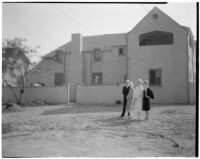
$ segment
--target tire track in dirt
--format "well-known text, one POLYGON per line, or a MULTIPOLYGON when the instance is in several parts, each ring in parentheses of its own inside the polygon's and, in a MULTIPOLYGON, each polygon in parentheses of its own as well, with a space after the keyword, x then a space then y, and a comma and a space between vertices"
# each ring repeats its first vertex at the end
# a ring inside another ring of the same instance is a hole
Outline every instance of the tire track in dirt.
POLYGON ((169 141, 173 143, 173 144, 172 146, 176 148, 180 147, 180 145, 172 138, 167 137, 161 134, 154 133, 150 132, 141 131, 137 130, 129 130, 117 129, 99 128, 101 129, 97 128, 84 128, 80 129, 66 129, 64 130, 77 131, 86 131, 95 130, 95 131, 99 130, 114 131, 130 132, 134 132, 146 134, 156 137, 160 137, 161 138, 169 141))

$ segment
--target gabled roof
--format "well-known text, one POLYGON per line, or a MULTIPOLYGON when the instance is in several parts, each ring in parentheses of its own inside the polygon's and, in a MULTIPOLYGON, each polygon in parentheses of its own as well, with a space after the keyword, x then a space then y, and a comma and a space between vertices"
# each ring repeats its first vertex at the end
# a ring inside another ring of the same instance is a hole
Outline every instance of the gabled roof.
POLYGON ((61 50, 65 50, 65 52, 68 52, 70 49, 70 42, 67 43, 59 47, 47 54, 42 57, 53 57, 55 55, 56 51, 61 50))
POLYGON ((188 27, 182 26, 179 24, 173 19, 168 15, 158 8, 156 7, 155 7, 150 11, 149 11, 147 15, 143 18, 142 19, 139 23, 137 23, 135 27, 130 31, 126 34, 126 36, 136 28, 148 15, 152 13, 160 11, 158 12, 160 12, 166 16, 179 26, 180 26, 180 28, 187 32, 188 34, 188 29, 185 29, 190 27, 188 27))
POLYGON ((186 26, 182 26, 184 30, 185 29, 188 33, 191 33, 192 35, 192 32, 190 28, 186 26))

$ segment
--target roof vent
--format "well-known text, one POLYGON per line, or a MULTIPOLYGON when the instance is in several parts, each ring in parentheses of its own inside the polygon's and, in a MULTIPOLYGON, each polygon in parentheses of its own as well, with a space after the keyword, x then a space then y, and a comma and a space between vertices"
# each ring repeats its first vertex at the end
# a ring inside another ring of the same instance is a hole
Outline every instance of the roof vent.
POLYGON ((158 19, 158 14, 154 13, 153 15, 152 13, 152 19, 154 20, 158 19))

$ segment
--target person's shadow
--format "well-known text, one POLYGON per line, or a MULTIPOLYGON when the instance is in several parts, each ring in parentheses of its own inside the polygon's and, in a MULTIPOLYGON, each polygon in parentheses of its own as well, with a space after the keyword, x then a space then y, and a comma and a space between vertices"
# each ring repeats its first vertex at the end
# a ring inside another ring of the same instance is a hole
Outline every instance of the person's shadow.
POLYGON ((130 119, 129 120, 126 116, 125 118, 119 117, 112 117, 108 118, 104 118, 96 120, 94 121, 97 122, 106 127, 111 127, 124 126, 129 125, 134 123, 138 123, 137 121, 130 119))

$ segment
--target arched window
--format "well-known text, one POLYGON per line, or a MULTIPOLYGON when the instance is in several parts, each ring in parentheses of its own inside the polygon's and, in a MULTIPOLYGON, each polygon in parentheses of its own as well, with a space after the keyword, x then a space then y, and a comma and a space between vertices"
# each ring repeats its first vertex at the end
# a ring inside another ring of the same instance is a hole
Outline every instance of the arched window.
POLYGON ((46 85, 44 83, 38 82, 34 82, 36 83, 32 83, 31 82, 30 87, 44 87, 46 85))
POLYGON ((173 44, 173 34, 169 32, 157 31, 154 31, 146 33, 140 35, 139 38, 139 45, 141 46, 156 45, 166 45, 173 44))

